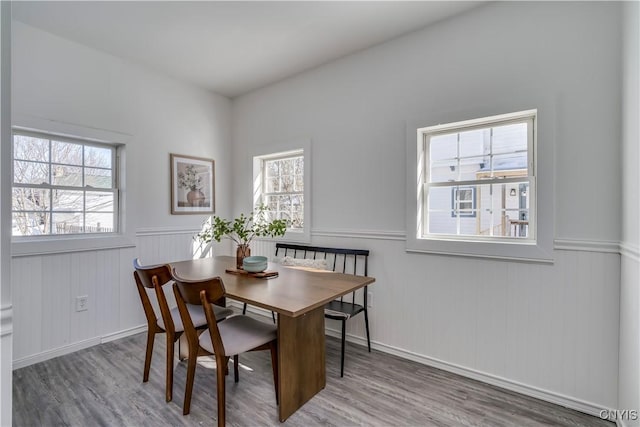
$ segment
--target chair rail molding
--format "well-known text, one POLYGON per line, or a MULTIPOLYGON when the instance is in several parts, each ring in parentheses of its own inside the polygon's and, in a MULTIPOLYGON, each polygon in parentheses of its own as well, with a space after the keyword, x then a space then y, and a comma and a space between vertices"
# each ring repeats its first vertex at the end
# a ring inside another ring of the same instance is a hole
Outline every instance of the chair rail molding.
POLYGON ((0 337, 4 337, 13 334, 13 306, 10 304, 4 304, 0 309, 0 337))
POLYGON ((311 232, 312 236, 317 237, 331 237, 346 238, 344 237, 353 238, 368 239, 387 240, 394 240, 403 241, 406 239, 406 235, 405 231, 397 230, 368 230, 346 229, 312 229, 311 232))
POLYGON ((620 242, 620 251, 621 255, 636 261, 636 262, 640 262, 640 249, 637 245, 625 242, 620 242))
POLYGON ((138 228, 135 233, 136 237, 145 236, 165 235, 188 234, 195 234, 201 231, 201 229, 197 227, 191 226, 183 226, 179 227, 175 226, 173 227, 152 227, 138 228))
POLYGON ((622 243, 618 241, 594 240, 586 240, 574 239, 558 238, 554 240, 554 249, 557 250, 580 251, 606 253, 615 253, 620 254, 622 250, 622 243))
MULTIPOLYGON (((556 238, 554 241, 554 250, 578 251, 625 254, 632 257, 638 258, 640 255, 640 251, 637 246, 622 242, 605 240, 593 240, 562 238, 556 238)), ((312 236, 319 237, 354 238, 383 240, 404 241, 407 233, 403 230, 371 230, 349 229, 322 229, 316 228, 311 231, 312 236)))

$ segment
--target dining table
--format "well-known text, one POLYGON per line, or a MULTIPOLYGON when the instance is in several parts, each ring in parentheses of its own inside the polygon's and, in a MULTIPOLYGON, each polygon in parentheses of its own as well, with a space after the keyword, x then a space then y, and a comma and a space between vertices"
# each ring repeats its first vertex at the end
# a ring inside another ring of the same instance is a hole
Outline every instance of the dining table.
POLYGON ((279 404, 278 410, 279 420, 283 422, 326 386, 325 347, 325 328, 324 307, 328 302, 350 293, 374 282, 375 278, 367 276, 361 276, 305 267, 285 266, 275 263, 269 263, 266 271, 272 273, 269 278, 259 277, 236 270, 236 258, 229 256, 212 257, 169 263, 180 277, 190 280, 196 280, 217 277, 221 278, 225 288, 225 297, 277 313, 278 365, 279 386, 278 390, 279 404))

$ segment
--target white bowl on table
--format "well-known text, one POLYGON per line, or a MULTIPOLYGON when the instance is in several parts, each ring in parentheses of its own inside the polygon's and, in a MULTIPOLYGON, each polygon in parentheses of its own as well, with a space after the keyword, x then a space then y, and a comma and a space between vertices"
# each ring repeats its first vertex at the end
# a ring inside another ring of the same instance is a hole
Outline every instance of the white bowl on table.
POLYGON ((257 273, 265 271, 267 269, 268 261, 266 257, 262 256, 251 256, 243 259, 243 269, 250 273, 257 273))

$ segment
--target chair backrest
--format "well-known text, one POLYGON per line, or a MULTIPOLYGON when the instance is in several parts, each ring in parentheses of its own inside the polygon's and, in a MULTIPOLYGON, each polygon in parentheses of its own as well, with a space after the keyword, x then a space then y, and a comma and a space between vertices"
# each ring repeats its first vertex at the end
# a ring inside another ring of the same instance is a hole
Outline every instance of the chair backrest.
POLYGON ((217 277, 201 280, 194 281, 185 279, 179 277, 174 268, 172 275, 174 282, 173 288, 177 303, 184 327, 186 336, 193 348, 199 339, 192 321, 188 310, 185 304, 202 305, 205 313, 214 350, 214 352, 223 356, 225 355, 224 346, 221 339, 214 310, 212 305, 222 299, 225 294, 225 289, 221 278, 217 277))
POLYGON ((163 321, 165 326, 165 330, 174 330, 175 328, 168 304, 162 287, 172 280, 171 275, 171 270, 169 265, 142 266, 137 258, 133 262, 135 270, 133 274, 147 319, 150 327, 155 327, 157 321, 157 317, 147 293, 144 288, 154 289, 163 321))
MULTIPOLYGON (((302 245, 283 243, 276 243, 276 256, 290 256, 294 258, 317 259, 322 259, 326 260, 328 268, 336 272, 364 276, 368 276, 368 259, 370 251, 362 249, 352 249, 321 247, 302 245)), ((367 290, 366 285, 364 288, 364 303, 366 307, 367 290)), ((355 292, 352 293, 352 302, 355 302, 355 292)))

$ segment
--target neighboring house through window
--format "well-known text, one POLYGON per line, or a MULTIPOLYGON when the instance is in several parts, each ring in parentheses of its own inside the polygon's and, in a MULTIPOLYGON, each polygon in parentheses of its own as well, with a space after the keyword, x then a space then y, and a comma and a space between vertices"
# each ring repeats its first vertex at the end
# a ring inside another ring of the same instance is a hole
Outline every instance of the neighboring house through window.
POLYGON ((451 216, 454 217, 460 216, 461 217, 476 217, 476 208, 475 187, 452 187, 451 202, 451 216))
POLYGON ((534 241, 536 236, 535 217, 535 131, 536 111, 522 112, 418 129, 419 147, 419 158, 422 162, 419 204, 418 211, 422 213, 418 219, 419 238, 474 239, 486 241, 534 241))
POLYGON ((13 137, 12 232, 13 236, 34 236, 102 233, 116 233, 118 229, 118 193, 117 146, 80 139, 19 130, 14 130, 13 137))

